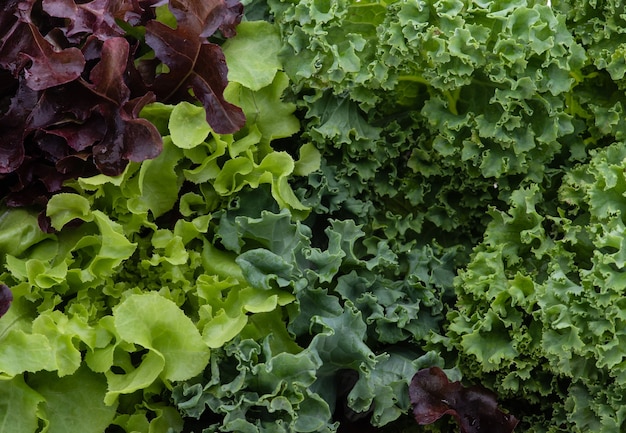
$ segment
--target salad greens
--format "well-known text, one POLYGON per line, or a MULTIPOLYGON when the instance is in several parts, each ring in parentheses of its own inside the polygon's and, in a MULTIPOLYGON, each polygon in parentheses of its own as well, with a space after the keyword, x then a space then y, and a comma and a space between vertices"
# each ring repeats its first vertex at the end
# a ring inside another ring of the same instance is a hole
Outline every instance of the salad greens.
POLYGON ((93 0, 76 3, 72 0, 9 0, 0 12, 0 73, 3 83, 0 92, 3 102, 1 119, 0 172, 3 182, 0 192, 10 206, 44 204, 49 196, 62 190, 66 180, 98 173, 118 176, 130 161, 138 162, 156 157, 162 150, 161 138, 154 125, 138 115, 145 105, 156 100, 167 103, 198 101, 205 107, 207 120, 216 132, 231 133, 240 129, 245 120, 242 110, 224 99, 223 92, 227 84, 227 69, 221 46, 206 39, 218 32, 225 37, 232 37, 242 14, 242 5, 236 1, 228 3, 222 0, 160 2, 153 0, 113 2, 93 0))
POLYGON ((77 432, 138 433, 421 431, 621 432, 625 423, 624 279, 625 143, 626 73, 623 5, 620 1, 544 0, 302 0, 128 1, 12 0, 0 11, 0 172, 0 425, 14 433, 77 432), (451 413, 461 427, 440 417, 451 413))

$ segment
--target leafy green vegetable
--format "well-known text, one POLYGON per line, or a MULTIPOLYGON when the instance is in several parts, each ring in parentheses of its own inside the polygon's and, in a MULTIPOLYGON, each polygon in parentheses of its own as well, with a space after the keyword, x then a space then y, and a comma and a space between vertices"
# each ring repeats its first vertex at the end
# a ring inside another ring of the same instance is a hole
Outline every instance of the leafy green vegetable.
MULTIPOLYGON (((609 318, 602 329, 571 321, 577 314, 587 317, 587 302, 568 307, 570 301, 620 285, 621 258, 597 260, 612 262, 590 281, 593 260, 622 247, 615 236, 603 235, 587 215, 568 215, 578 207, 555 191, 605 146, 623 147, 624 125, 620 118, 624 100, 619 22, 623 21, 620 6, 613 2, 558 1, 552 6, 527 0, 509 2, 423 1, 366 2, 345 0, 333 2, 268 0, 269 8, 285 42, 280 53, 305 117, 303 138, 313 143, 322 153, 321 168, 299 186, 319 219, 314 223, 326 228, 329 217, 353 219, 362 232, 370 255, 392 264, 394 254, 400 270, 408 269, 413 250, 423 252, 415 261, 429 270, 418 280, 447 303, 446 339, 429 330, 437 321, 412 335, 428 335, 429 343, 458 350, 461 371, 514 400, 511 407, 524 407, 526 427, 534 431, 559 431, 561 423, 576 431, 618 428, 622 416, 603 416, 616 411, 623 393, 607 382, 593 388, 591 382, 605 377, 619 377, 618 336, 598 343, 600 329, 612 331, 616 319, 609 318), (569 293, 565 299, 540 301, 539 293, 557 293, 548 277, 556 266, 563 268, 556 285, 569 293), (455 284, 457 303, 450 289, 455 273, 460 272, 455 284), (595 403, 582 404, 583 395, 595 403), (555 327, 544 334, 544 326, 555 327)), ((382 327, 381 311, 388 312, 385 296, 372 296, 376 286, 364 285, 363 270, 342 275, 337 290, 379 325, 376 341, 402 341, 406 337, 397 326, 382 327)), ((620 185, 619 169, 606 167, 596 171, 614 173, 596 197, 599 203, 621 199, 620 193, 609 194, 610 185, 620 185)), ((390 273, 394 285, 384 285, 385 294, 408 293, 397 274, 390 273)), ((578 174, 570 189, 589 181, 589 174, 578 174)), ((609 233, 620 233, 618 216, 606 228, 609 233)), ((605 308, 610 304, 609 295, 600 295, 605 308)), ((620 208, 615 204, 601 209, 606 213, 620 208)), ((397 309, 400 324, 408 310, 397 309)))
MULTIPOLYGON (((41 424, 51 431, 67 430, 72 423, 85 431, 104 431, 110 425, 127 432, 181 432, 184 419, 169 399, 173 385, 193 378, 210 365, 211 354, 246 332, 261 341, 265 324, 254 316, 272 317, 277 334, 284 340, 274 348, 299 347, 289 339, 285 324, 279 325, 283 309, 297 299, 289 287, 277 286, 264 273, 273 269, 274 254, 257 244, 233 247, 221 243, 220 219, 227 209, 237 209, 239 197, 248 194, 264 198, 259 204, 272 203, 272 209, 285 208, 280 218, 291 224, 290 208, 305 217, 310 209, 301 204, 289 184, 297 165, 299 176, 307 175, 318 167, 319 155, 310 145, 296 162, 288 152, 274 150, 271 142, 294 134, 300 129, 293 104, 281 100, 289 81, 274 60, 268 59, 267 71, 273 71, 261 85, 240 79, 231 95, 244 99, 248 122, 237 134, 218 134, 207 122, 204 108, 184 101, 178 105, 148 104, 140 114, 162 134, 163 150, 159 156, 144 163, 130 162, 118 176, 101 174, 66 183, 64 192, 54 195, 47 203, 46 217, 54 233, 44 234, 38 229, 38 218, 27 210, 2 208, 0 244, 4 266, 1 278, 14 300, 0 321, 0 371, 11 392, 2 401, 20 395, 14 404, 17 414, 38 407, 31 417, 5 419, 17 431, 33 431, 41 424), (81 410, 67 412, 67 407, 79 405, 81 410), (57 394, 72 387, 78 391, 57 394)), ((268 43, 278 45, 277 35, 266 22, 250 29, 263 29, 268 43)), ((254 50, 239 41, 234 50, 254 50)), ((263 235, 278 240, 281 232, 263 235)), ((324 405, 315 395, 311 401, 324 405)))
MULTIPOLYGON (((64 181, 40 172, 60 192, 47 201, 45 216, 30 209, 0 209, 0 377, 2 381, 0 422, 18 432, 71 430, 133 433, 415 431, 411 408, 435 418, 446 412, 459 415, 464 430, 485 431, 491 419, 469 406, 480 400, 508 431, 519 417, 519 428, 534 433, 621 431, 624 424, 624 245, 625 92, 621 2, 498 0, 483 2, 460 0, 335 1, 246 0, 243 14, 237 1, 141 5, 145 15, 130 16, 140 5, 122 6, 116 23, 103 21, 91 41, 115 33, 96 46, 83 81, 111 100, 120 101, 119 82, 132 90, 131 119, 158 132, 162 151, 146 161, 134 154, 114 171, 64 181), (462 387, 471 383, 490 389, 510 418, 502 418, 491 396, 462 387), (136 50, 124 51, 123 41, 140 41, 136 50), (149 92, 159 90, 160 102, 150 103, 149 92), (126 69, 123 79, 103 71, 126 69), (246 120, 228 109, 240 106, 246 120), (217 74, 221 82, 210 84, 207 77, 217 74), (87 412, 97 414, 86 426, 87 412)), ((48 1, 23 10, 53 27, 47 40, 81 41, 85 32, 71 33, 91 22, 93 2, 48 1)), ((36 124, 25 139, 94 140, 99 132, 82 105, 52 122, 36 124), (90 128, 94 136, 71 135, 65 124, 90 128)), ((43 100, 36 103, 22 78, 7 77, 4 127, 37 117, 19 108, 24 103, 43 116, 47 102, 66 110, 47 88, 43 100)), ((419 428, 434 432, 451 431, 454 427, 441 421, 419 428)), ((24 72, 41 67, 39 54, 28 52, 34 63, 18 65, 24 72)), ((22 182, 16 191, 33 179, 21 172, 1 180, 22 182)), ((8 32, 25 22, 7 14, 8 32)), ((66 161, 61 146, 47 156, 66 161)), ((14 157, 15 148, 0 151, 14 157)))
POLYGON ((22 376, 16 376, 15 378, 3 381, 3 385, 0 389, 0 404, 4 409, 0 415, 0 422, 3 427, 17 433, 30 433, 36 431, 38 426, 37 409, 38 405, 45 399, 35 391, 26 385, 22 376))
POLYGON ((484 377, 502 393, 516 399, 520 394, 541 408, 542 412, 568 425, 571 432, 592 428, 596 431, 612 431, 622 423, 620 414, 625 376, 622 366, 626 354, 621 349, 623 267, 621 231, 624 186, 623 177, 624 145, 619 142, 595 153, 589 163, 579 165, 565 175, 555 197, 548 196, 536 187, 521 189, 512 194, 510 211, 492 211, 493 221, 486 230, 484 242, 477 247, 467 270, 461 272, 457 281, 458 309, 450 313, 449 334, 468 359, 467 365, 478 365, 484 377))
POLYGON ((228 79, 230 83, 238 83, 253 91, 257 91, 271 84, 278 71, 282 70, 282 63, 277 56, 281 46, 281 42, 277 28, 265 21, 248 21, 240 24, 237 28, 237 35, 225 42, 223 46, 227 63, 230 67, 228 79))
POLYGON ((113 420, 116 410, 116 406, 108 406, 104 404, 102 397, 106 389, 106 382, 103 376, 95 373, 83 367, 71 376, 67 376, 59 379, 54 373, 39 373, 29 378, 28 383, 43 399, 43 403, 40 408, 40 415, 49 432, 66 432, 70 431, 101 432, 109 426, 113 420))
POLYGON ((318 187, 319 194, 310 196, 312 205, 324 213, 327 201, 351 202, 343 208, 385 230, 388 237, 410 241, 426 233, 444 246, 459 243, 470 247, 480 235, 488 205, 503 206, 513 188, 527 181, 540 181, 551 166, 570 164, 564 145, 582 147, 580 139, 573 135, 580 122, 567 106, 578 83, 571 77, 580 75, 586 64, 586 53, 567 28, 565 21, 547 6, 523 1, 515 3, 417 2, 397 1, 385 6, 377 3, 340 1, 327 10, 313 1, 293 2, 269 1, 286 43, 281 52, 288 74, 306 96, 301 102, 307 118, 305 133, 320 148, 328 166, 321 178, 316 172, 310 182, 318 187))

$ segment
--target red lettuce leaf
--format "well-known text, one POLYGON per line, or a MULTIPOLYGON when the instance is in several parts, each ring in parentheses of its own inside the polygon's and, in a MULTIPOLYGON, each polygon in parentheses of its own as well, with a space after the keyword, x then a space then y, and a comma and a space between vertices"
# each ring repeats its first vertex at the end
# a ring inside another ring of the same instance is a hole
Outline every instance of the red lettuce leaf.
POLYGON ((36 104, 37 100, 37 93, 25 85, 17 86, 16 92, 10 100, 8 111, 0 118, 0 173, 10 173, 16 170, 22 163, 24 159, 25 153, 23 142, 26 121, 32 109, 36 104))
POLYGON ((11 291, 8 286, 4 284, 0 284, 0 318, 8 311, 13 300, 13 296, 11 291))
POLYGON ((222 17, 222 22, 219 27, 220 32, 226 37, 228 38, 232 37, 236 35, 236 27, 242 19, 244 9, 243 4, 236 0, 226 0, 226 10, 222 17))
MULTIPOLYGON (((0 66, 10 71, 16 78, 22 71, 28 86, 34 90, 41 90, 66 83, 77 79, 81 74, 85 65, 85 60, 80 49, 72 47, 62 49, 53 45, 44 37, 33 23, 31 12, 36 0, 30 0, 19 3, 14 14, 18 17, 4 33, 0 41, 0 66)), ((0 19, 0 23, 12 21, 8 15, 9 11, 5 8, 0 19)))
POLYGON ((146 24, 146 43, 154 50, 156 57, 169 67, 169 72, 160 74, 150 73, 156 77, 152 87, 159 100, 183 100, 190 99, 190 89, 205 108, 208 122, 217 133, 232 133, 240 129, 245 124, 245 118, 242 110, 224 100, 223 92, 227 84, 227 68, 224 56, 219 46, 206 41, 206 36, 213 34, 219 28, 229 34, 234 34, 234 25, 240 21, 241 15, 237 15, 237 8, 228 6, 223 0, 214 0, 201 2, 190 0, 170 0, 170 8, 177 20, 177 28, 173 29, 160 22, 152 20, 146 24))
POLYGON ((102 40, 112 37, 123 36, 125 31, 116 23, 116 19, 124 22, 135 23, 140 21, 143 10, 136 0, 96 0, 86 3, 76 4, 74 0, 42 0, 43 10, 51 16, 69 20, 69 25, 60 29, 69 41, 79 44, 84 35, 93 35, 102 40))
POLYGON ((450 382, 441 368, 433 367, 416 372, 412 379, 409 389, 410 400, 413 406, 413 414, 419 425, 431 424, 446 414, 454 416, 459 425, 462 433, 511 433, 519 422, 517 418, 499 410, 497 405, 496 396, 490 391, 478 386, 466 388, 459 382, 450 382))
POLYGON ((115 105, 120 106, 128 100, 130 96, 130 91, 124 80, 124 75, 127 65, 130 47, 128 41, 121 37, 114 37, 103 42, 100 54, 101 59, 91 71, 89 77, 91 83, 85 83, 86 86, 99 96, 108 100, 115 105))

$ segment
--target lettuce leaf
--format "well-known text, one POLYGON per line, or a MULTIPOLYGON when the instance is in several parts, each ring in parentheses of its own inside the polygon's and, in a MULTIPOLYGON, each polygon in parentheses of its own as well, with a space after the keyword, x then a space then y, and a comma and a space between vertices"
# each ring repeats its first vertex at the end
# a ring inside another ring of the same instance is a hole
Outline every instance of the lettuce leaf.
POLYGON ((17 376, 11 380, 3 381, 3 385, 0 389, 0 403, 5 409, 0 415, 0 420, 3 426, 17 433, 31 433, 36 431, 38 427, 37 407, 45 400, 42 396, 25 384, 22 376, 17 376))
POLYGON ((48 432, 66 432, 78 429, 85 432, 101 432, 109 426, 113 420, 116 412, 116 406, 108 406, 104 404, 103 397, 106 390, 106 381, 103 375, 97 374, 84 367, 73 374, 59 379, 54 373, 44 372, 29 377, 28 382, 29 386, 37 392, 42 398, 42 403, 38 410, 38 416, 43 420, 48 432), (70 406, 73 410, 67 411, 70 406))
POLYGON ((3 284, 0 287, 0 318, 8 311, 13 300, 13 295, 9 287, 3 284))
POLYGON ((410 392, 414 416, 419 424, 430 424, 446 414, 452 415, 458 422, 462 433, 468 433, 488 431, 508 433, 512 432, 519 421, 514 417, 500 411, 497 407, 497 403, 493 394, 486 390, 476 386, 465 388, 458 382, 450 382, 443 371, 438 367, 432 367, 417 372, 412 379, 410 392))

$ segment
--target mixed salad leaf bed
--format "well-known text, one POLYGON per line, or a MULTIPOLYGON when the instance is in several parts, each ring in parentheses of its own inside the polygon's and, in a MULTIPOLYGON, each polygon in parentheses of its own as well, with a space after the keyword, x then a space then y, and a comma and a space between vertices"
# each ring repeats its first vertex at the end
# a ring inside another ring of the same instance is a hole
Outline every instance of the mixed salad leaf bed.
POLYGON ((620 432, 626 424, 626 217, 626 17, 622 0, 403 0, 387 1, 347 0, 9 0, 0 12, 0 427, 13 433, 408 432, 620 432))

